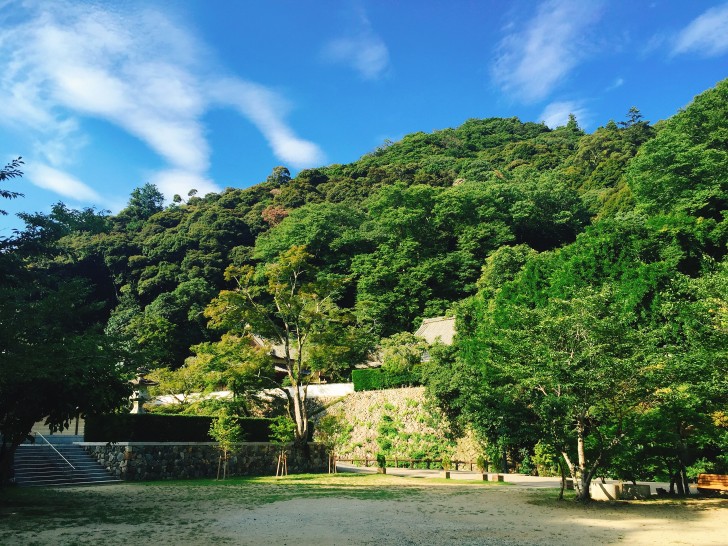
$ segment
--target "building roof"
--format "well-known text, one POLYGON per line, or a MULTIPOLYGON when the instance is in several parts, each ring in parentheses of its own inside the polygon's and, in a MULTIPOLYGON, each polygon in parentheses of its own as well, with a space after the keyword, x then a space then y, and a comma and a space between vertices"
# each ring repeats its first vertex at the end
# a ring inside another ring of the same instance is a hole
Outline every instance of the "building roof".
POLYGON ((430 344, 432 344, 439 340, 442 343, 446 345, 452 345, 455 332, 455 317, 435 317, 433 318, 423 319, 422 323, 415 333, 416 336, 423 338, 430 344))
MULTIPOLYGON (((253 334, 251 337, 255 345, 259 347, 267 347, 270 349, 269 354, 273 357, 279 359, 285 360, 285 346, 281 343, 276 344, 271 341, 264 338, 260 336, 253 334)), ((293 355, 293 348, 290 348, 291 357, 293 355)))

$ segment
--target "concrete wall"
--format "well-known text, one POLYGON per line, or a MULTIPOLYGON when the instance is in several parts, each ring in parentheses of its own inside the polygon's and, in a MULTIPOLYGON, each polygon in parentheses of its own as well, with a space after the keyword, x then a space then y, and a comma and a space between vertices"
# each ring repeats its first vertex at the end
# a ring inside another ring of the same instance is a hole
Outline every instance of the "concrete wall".
MULTIPOLYGON (((114 444, 85 442, 80 444, 84 449, 92 455, 115 476, 123 480, 134 481, 193 478, 216 478, 220 453, 216 443, 175 443, 121 442, 114 444)), ((279 448, 269 443, 251 443, 237 444, 236 448, 230 455, 228 471, 229 476, 252 475, 275 475, 279 448)), ((324 447, 319 444, 308 444, 308 453, 288 449, 288 473, 313 472, 325 472, 328 468, 328 456, 324 447)))
MULTIPOLYGON (((233 395, 232 391, 217 391, 204 394, 194 393, 187 395, 178 394, 176 395, 162 395, 154 397, 147 405, 162 405, 169 404, 173 405, 181 403, 183 400, 188 403, 195 402, 206 399, 232 399, 233 395)), ((353 383, 331 383, 329 384, 309 384, 307 391, 307 396, 311 399, 335 399, 353 393, 354 389, 353 383)), ((282 396, 280 389, 267 389, 261 392, 268 396, 282 396)), ((287 390, 292 393, 292 387, 287 387, 287 390)))

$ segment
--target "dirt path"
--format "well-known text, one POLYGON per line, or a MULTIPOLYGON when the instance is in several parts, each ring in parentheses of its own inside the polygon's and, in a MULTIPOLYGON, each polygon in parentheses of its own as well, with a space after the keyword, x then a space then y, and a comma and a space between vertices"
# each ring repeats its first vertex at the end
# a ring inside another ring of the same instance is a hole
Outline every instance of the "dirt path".
POLYGON ((576 512, 555 507, 529 504, 529 494, 521 491, 500 490, 483 493, 470 492, 445 494, 429 492, 405 501, 390 501, 341 499, 293 500, 245 513, 232 513, 217 517, 220 533, 227 538, 238 537, 238 544, 261 544, 263 540, 281 544, 319 545, 324 544, 384 544, 429 545, 436 544, 479 545, 595 545, 624 543, 637 545, 694 544, 726 544, 727 510, 691 510, 653 509, 627 513, 622 509, 583 511, 576 512))

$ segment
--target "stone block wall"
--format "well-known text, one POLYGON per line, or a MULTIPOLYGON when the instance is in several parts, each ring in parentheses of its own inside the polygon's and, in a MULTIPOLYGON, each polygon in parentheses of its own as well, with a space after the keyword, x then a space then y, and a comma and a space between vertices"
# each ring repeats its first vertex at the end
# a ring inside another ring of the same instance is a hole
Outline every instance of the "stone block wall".
MULTIPOLYGON (((220 454, 216 443, 171 443, 157 444, 145 442, 124 442, 115 444, 99 443, 81 443, 82 447, 99 461, 113 475, 123 480, 131 481, 195 478, 216 478, 220 454)), ((275 475, 279 448, 269 443, 244 443, 238 445, 234 451, 229 454, 228 469, 228 476, 254 475, 258 476, 275 475)), ((324 446, 317 444, 309 444, 305 451, 288 449, 288 473, 315 472, 326 472, 328 467, 328 455, 324 446)))
POLYGON ((471 433, 454 441, 450 436, 450 425, 446 417, 426 395, 424 387, 406 387, 394 389, 355 392, 329 406, 315 417, 314 422, 328 414, 340 416, 351 426, 350 440, 338 454, 339 458, 362 458, 374 459, 379 452, 400 457, 424 457, 439 458, 444 452, 454 459, 468 461, 476 459, 482 452, 471 433))

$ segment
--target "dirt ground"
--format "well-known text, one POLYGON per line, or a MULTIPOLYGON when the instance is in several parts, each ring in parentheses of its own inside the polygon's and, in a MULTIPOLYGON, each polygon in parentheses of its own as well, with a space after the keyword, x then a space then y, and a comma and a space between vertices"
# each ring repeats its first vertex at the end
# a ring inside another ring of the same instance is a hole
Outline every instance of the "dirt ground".
POLYGON ((484 486, 381 476, 329 481, 261 483, 252 486, 248 483, 206 486, 122 484, 97 488, 56 490, 54 500, 0 505, 0 543, 5 545, 60 544, 207 544, 211 543, 299 545, 362 544, 431 545, 435 544, 480 545, 595 545, 624 543, 638 545, 695 544, 728 545, 728 500, 657 501, 579 506, 570 501, 556 502, 554 491, 534 490, 512 486, 484 486), (52 506, 75 499, 80 509, 52 506))

